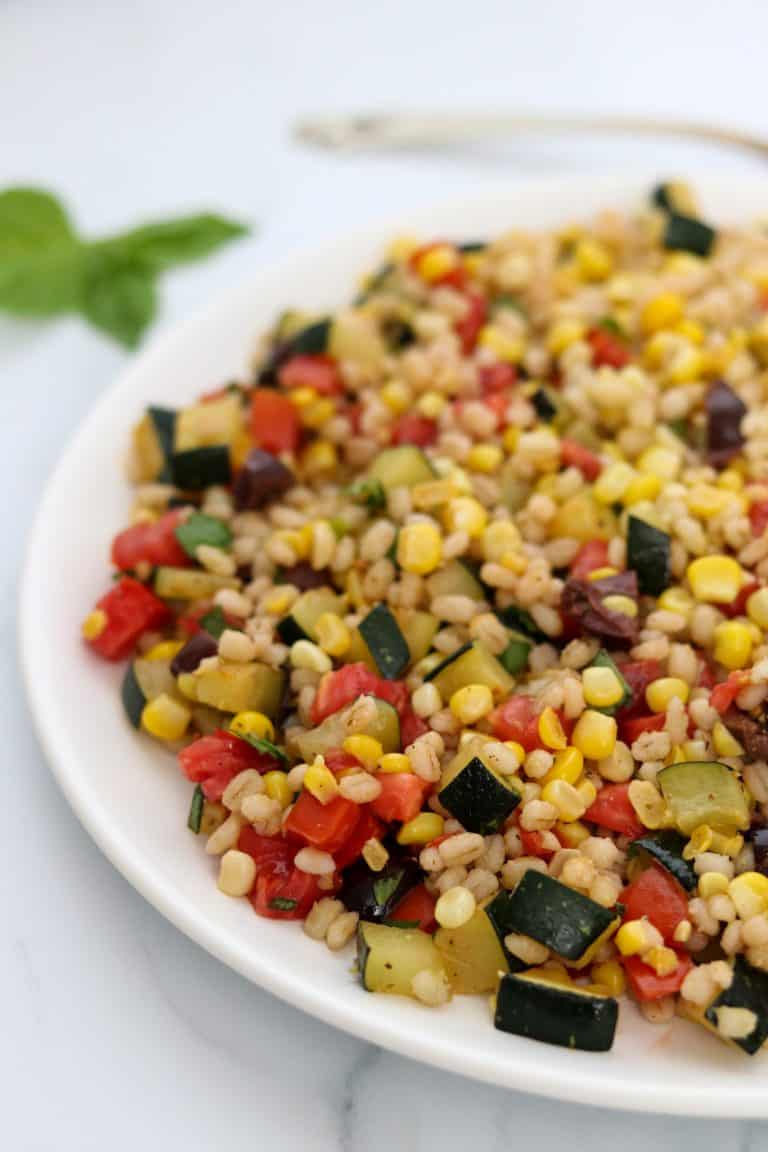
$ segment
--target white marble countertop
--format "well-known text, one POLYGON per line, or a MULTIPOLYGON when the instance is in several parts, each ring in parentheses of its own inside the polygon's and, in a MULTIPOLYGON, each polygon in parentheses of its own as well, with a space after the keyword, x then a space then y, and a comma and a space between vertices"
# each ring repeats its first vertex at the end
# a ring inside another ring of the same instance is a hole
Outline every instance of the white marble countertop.
MULTIPOLYGON (((714 154, 682 146, 537 142, 438 158, 340 158, 291 147, 285 126, 297 113, 368 106, 517 106, 678 113, 760 127, 763 105, 757 103, 768 17, 766 6, 735 0, 727 28, 719 5, 552 0, 481 0, 473 5, 395 0, 379 5, 351 2, 211 3, 193 0, 45 3, 0 1, 0 184, 45 183, 67 195, 84 230, 96 232, 187 208, 212 206, 260 223, 257 237, 166 281, 161 325, 171 323, 254 262, 359 221, 517 171, 635 164, 664 173, 713 162, 714 154)), ((5 819, 0 845, 0 1115, 6 1152, 128 1152, 251 1147, 320 1152, 535 1147, 553 1151, 576 1139, 593 1151, 697 1148, 697 1152, 756 1152, 768 1144, 768 1125, 641 1117, 561 1105, 467 1082, 381 1052, 302 1015, 245 982, 177 933, 107 863, 77 823, 52 780, 31 731, 14 654, 15 596, 23 539, 45 478, 75 425, 125 362, 125 354, 73 319, 43 328, 0 320, 2 533, 0 602, 7 639, 0 665, 4 733, 5 819)))

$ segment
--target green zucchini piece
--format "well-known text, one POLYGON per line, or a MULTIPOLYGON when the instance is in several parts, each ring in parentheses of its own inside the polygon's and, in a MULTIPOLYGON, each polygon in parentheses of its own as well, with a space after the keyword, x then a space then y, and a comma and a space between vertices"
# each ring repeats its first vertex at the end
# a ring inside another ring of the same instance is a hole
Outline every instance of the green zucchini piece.
POLYGON ((524 670, 527 664, 530 652, 533 646, 533 642, 530 638, 519 632, 510 630, 508 644, 504 651, 499 655, 498 659, 510 675, 515 676, 524 670))
POLYGON ((507 817, 520 803, 521 795, 517 788, 510 784, 482 761, 482 747, 474 741, 460 750, 445 770, 440 781, 439 801, 468 831, 485 834, 496 831, 507 817))
POLYGON ((610 656, 604 649, 600 649, 589 665, 591 667, 603 667, 610 668, 615 674, 623 688, 623 697, 614 705, 600 708, 590 705, 596 710, 612 716, 620 709, 624 707, 632 701, 633 695, 632 690, 622 675, 619 668, 610 656))
POLYGON ((226 618, 222 609, 219 605, 216 605, 199 619, 199 624, 202 629, 210 634, 214 639, 218 640, 223 632, 229 627, 226 618))
POLYGON ((408 646, 411 664, 415 664, 430 652, 433 639, 439 627, 439 620, 431 613, 420 610, 403 610, 396 613, 398 624, 408 646))
POLYGON ((673 211, 669 216, 663 238, 663 245, 666 249, 686 251, 702 257, 707 257, 710 253, 717 236, 716 230, 702 221, 690 216, 673 211))
POLYGON ((455 691, 469 684, 484 684, 489 687, 496 698, 507 697, 514 690, 514 680, 497 658, 478 642, 474 642, 464 647, 460 648, 435 669, 427 678, 434 681, 440 692, 443 700, 448 701, 455 691))
POLYGON ((508 964, 496 931, 485 909, 479 906, 468 921, 459 928, 453 929, 440 927, 435 934, 434 942, 443 960, 449 981, 454 991, 459 994, 482 994, 491 992, 496 988, 500 973, 508 971, 508 964))
POLYGON ((558 414, 560 407, 550 391, 541 385, 529 398, 540 420, 546 423, 552 423, 558 414))
POLYGON ((575 967, 582 967, 589 963, 593 955, 621 921, 613 909, 606 908, 580 893, 545 874, 529 870, 524 875, 513 893, 508 910, 510 930, 529 936, 541 943, 575 967))
POLYGON ((407 643, 393 614, 386 604, 378 603, 359 624, 359 631, 372 656, 378 672, 384 679, 391 680, 397 679, 406 668, 410 660, 410 651, 407 643))
POLYGON ((138 658, 133 661, 132 667, 135 679, 138 687, 147 702, 163 694, 169 695, 178 698, 176 680, 171 670, 171 660, 151 660, 144 658, 138 658))
POLYGON ((163 461, 161 469, 157 476, 157 480, 161 482, 171 482, 171 460, 174 448, 175 428, 177 414, 175 410, 151 406, 147 410, 147 414, 151 423, 163 461))
POLYGON ((520 511, 526 503, 531 493, 531 487, 529 483, 518 476, 512 460, 507 460, 501 469, 501 500, 510 513, 514 514, 520 511))
POLYGON ((219 660, 218 666, 210 668, 201 665, 193 674, 198 702, 229 713, 244 711, 259 711, 273 719, 277 716, 282 705, 285 681, 285 672, 259 662, 240 664, 234 662, 219 660))
POLYGON ((433 480, 435 476, 434 469, 425 454, 418 446, 406 444, 382 450, 374 461, 368 472, 368 480, 378 481, 386 492, 399 487, 412 487, 420 483, 433 480))
POLYGON ((178 525, 174 531, 177 540, 183 549, 192 559, 196 559, 196 550, 199 546, 204 545, 227 550, 232 544, 232 534, 227 524, 220 519, 195 511, 184 521, 178 525))
POLYGON ((738 776, 726 765, 716 761, 706 762, 693 761, 674 764, 661 770, 657 778, 663 795, 671 811, 676 827, 683 835, 690 836, 699 825, 707 825, 715 831, 728 835, 748 829, 750 825, 750 811, 748 799, 738 776))
POLYGON ((441 596, 452 595, 462 595, 481 602, 485 599, 485 592, 483 586, 468 566, 460 560, 451 560, 427 578, 426 587, 430 600, 441 596))
POLYGON ((695 213, 696 209, 693 196, 687 184, 679 181, 669 181, 658 184, 654 187, 651 194, 651 200, 654 205, 666 212, 672 212, 685 213, 691 215, 695 213))
POLYGON ((630 515, 628 519, 627 538, 627 567, 634 570, 637 575, 640 592, 649 595, 658 596, 668 587, 671 579, 671 538, 668 534, 636 516, 630 515))
POLYGON ((477 253, 485 251, 488 246, 488 241, 466 241, 456 245, 457 250, 463 254, 468 254, 477 253))
POLYGON ((189 568, 178 568, 161 566, 155 570, 153 584, 155 593, 163 599, 180 600, 203 600, 212 598, 219 589, 226 588, 238 589, 241 581, 234 577, 226 577, 203 571, 189 568))
POLYGON ((186 491, 200 491, 212 485, 227 485, 232 481, 229 446, 223 444, 202 447, 176 452, 172 455, 170 468, 172 482, 179 488, 186 491))
POLYGON ((318 355, 327 351, 331 325, 331 318, 323 318, 303 328, 290 337, 288 343, 288 356, 305 355, 318 355))
POLYGON ((576 986, 564 986, 523 974, 506 974, 500 981, 494 1006, 494 1026, 498 1030, 559 1046, 586 1051, 601 1052, 609 1050, 612 1046, 618 1018, 618 1003, 614 997, 596 995, 576 986))
POLYGON ((366 991, 413 996, 411 981, 421 970, 433 970, 437 975, 445 972, 443 960, 430 935, 418 929, 405 929, 389 925, 361 922, 358 929, 357 944, 358 967, 362 984, 366 991))
POLYGON ((126 669, 121 688, 121 698, 124 709, 131 724, 134 728, 140 728, 142 711, 146 703, 146 699, 136 677, 133 662, 131 662, 126 669))
POLYGON ((188 828, 197 835, 200 831, 205 801, 204 794, 200 785, 198 784, 194 791, 190 807, 187 824, 188 828))
POLYGON ((364 505, 371 511, 379 511, 386 507, 387 501, 386 493, 380 481, 376 479, 364 478, 351 485, 347 490, 350 497, 357 503, 364 505))
POLYGON ((429 681, 433 680, 450 666, 473 648, 473 642, 469 641, 458 648, 446 657, 429 672, 425 675, 424 680, 429 681))
MULTIPOLYGON (((305 761, 310 762, 317 754, 325 754, 329 749, 341 747, 344 738, 350 734, 347 724, 347 718, 354 704, 329 716, 316 728, 305 731, 295 739, 300 754, 305 761)), ((376 706, 376 715, 363 733, 379 740, 385 752, 399 752, 401 748, 400 720, 397 712, 393 706, 386 701, 373 696, 376 706)))
POLYGON ((176 411, 153 407, 149 407, 133 430, 133 457, 136 469, 136 479, 141 482, 170 481, 170 459, 173 453, 176 416, 176 411))
POLYGON ((753 1055, 761 1049, 768 1035, 768 974, 749 965, 743 956, 737 956, 734 965, 732 982, 705 1011, 705 1019, 718 1031, 718 1010, 724 1007, 745 1009, 754 1016, 754 1028, 746 1037, 729 1041, 735 1044, 748 1054, 753 1055))
POLYGON ((546 641, 547 637, 539 628, 529 611, 517 605, 510 605, 496 613, 506 626, 522 633, 536 642, 546 641))
POLYGON ((692 863, 683 858, 682 853, 686 843, 685 838, 673 830, 667 829, 654 833, 647 833, 631 843, 628 847, 628 858, 633 859, 644 853, 651 857, 662 866, 690 893, 696 888, 697 878, 692 863))
POLYGON ((294 603, 289 614, 281 619, 277 626, 278 633, 283 642, 290 645, 298 640, 308 638, 314 641, 316 637, 315 630, 318 619, 326 612, 339 615, 343 609, 343 599, 327 586, 308 590, 298 597, 294 603))

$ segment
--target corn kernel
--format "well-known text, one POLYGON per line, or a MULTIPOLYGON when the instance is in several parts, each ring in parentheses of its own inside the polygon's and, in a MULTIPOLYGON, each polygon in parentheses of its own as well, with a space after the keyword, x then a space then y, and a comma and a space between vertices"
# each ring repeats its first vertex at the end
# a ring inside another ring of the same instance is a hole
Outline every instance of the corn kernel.
POLYGON ((526 342, 520 337, 512 335, 500 327, 493 325, 484 325, 479 334, 478 343, 492 351, 499 360, 510 363, 517 364, 523 359, 526 349, 526 342))
POLYGON ((564 847, 571 848, 576 848, 585 840, 591 836, 588 827, 579 821, 575 821, 570 823, 562 822, 556 823, 554 830, 564 847))
POLYGON ((419 259, 417 264, 419 275, 429 283, 435 283, 451 273, 459 263, 459 255, 456 249, 446 243, 430 247, 419 259))
POLYGON ((241 737, 251 736, 260 739, 265 739, 273 742, 275 738, 275 732, 273 724, 269 717, 258 711, 244 711, 236 714, 230 724, 230 731, 241 737))
POLYGON ((151 661, 171 661, 183 646, 183 642, 179 641, 161 641, 153 646, 145 655, 144 658, 151 661))
POLYGON ((423 812, 401 826, 396 838, 398 843, 402 845, 425 844, 443 834, 444 820, 439 814, 423 812))
POLYGON ((386 753, 379 758, 378 767, 378 771, 385 774, 390 774, 408 772, 412 771, 411 763, 407 755, 400 753, 386 753))
POLYGON ((763 631, 768 631, 768 587, 763 587, 752 593, 747 600, 746 609, 750 620, 763 631))
POLYGON ((326 765, 322 756, 317 756, 312 764, 308 766, 303 779, 303 787, 323 805, 327 804, 338 795, 339 789, 335 776, 326 765))
POLYGON ((543 779, 542 784, 546 784, 556 780, 563 780, 572 785, 577 783, 583 772, 583 755, 579 750, 571 745, 557 752, 553 765, 543 779))
POLYGON ((374 872, 379 872, 384 868, 389 859, 389 853, 382 843, 377 838, 371 838, 365 842, 362 851, 362 856, 369 868, 374 872))
POLYGON ((304 472, 309 476, 319 475, 325 472, 334 472, 338 467, 338 456, 336 447, 332 442, 321 440, 316 440, 307 447, 302 454, 301 461, 304 472))
POLYGON ((711 555, 696 558, 688 566, 686 575, 695 600, 719 604, 733 603, 742 587, 742 571, 736 560, 724 555, 711 555))
POLYGON ((546 747, 553 750, 564 750, 567 746, 567 740, 557 713, 550 707, 546 707, 538 717, 538 735, 546 747))
POLYGON ((407 411, 412 402, 412 394, 410 388, 403 381, 397 380, 391 380, 381 390, 380 395, 382 400, 393 413, 398 414, 407 411))
POLYGON ((732 467, 721 472, 718 476, 716 481, 718 486, 730 492, 741 492, 744 486, 744 478, 732 467))
POLYGON ((647 952, 650 948, 662 946, 661 934, 646 918, 626 921, 619 929, 615 938, 615 942, 620 953, 624 956, 638 955, 647 952))
POLYGON ((493 696, 490 688, 484 684, 470 684, 459 689, 451 696, 449 704, 452 714, 464 725, 470 725, 487 715, 493 709, 493 696))
POLYGON ((188 699, 197 700, 197 681, 194 673, 182 673, 177 676, 176 681, 179 692, 188 699))
POLYGON ((286 773, 278 770, 266 772, 262 778, 265 788, 266 794, 272 799, 277 801, 283 809, 287 808, 291 803, 293 798, 293 792, 288 781, 286 773))
POLYGON ((463 267, 469 276, 477 279, 481 274, 485 265, 485 260, 483 252, 468 252, 462 254, 461 258, 463 267))
POLYGON ((736 908, 738 916, 744 920, 768 911, 768 877, 753 871, 743 873, 731 880, 729 884, 728 893, 736 908))
POLYGON ((575 786, 584 803, 586 811, 594 802, 597 796, 597 790, 594 784, 589 779, 583 779, 575 786))
POLYGON ((305 387, 292 389, 289 394, 289 398, 293 405, 301 410, 315 402, 318 398, 318 394, 313 388, 305 387))
POLYGON ((624 462, 618 461, 604 468, 594 483, 592 490, 594 498, 603 505, 611 505, 621 500, 624 494, 635 476, 635 472, 630 465, 624 462))
POLYGON ((649 684, 645 690, 646 701, 651 711, 657 713, 666 712, 671 700, 677 696, 684 704, 688 700, 690 689, 687 682, 677 677, 661 677, 649 684))
POLYGON ((274 589, 268 593, 263 602, 263 608, 266 613, 273 615, 283 615, 289 610, 295 598, 295 594, 281 589, 274 589))
POLYGON ((322 397, 301 409, 300 418, 302 426, 314 430, 320 430, 335 414, 335 403, 330 397, 322 397))
POLYGON ((371 768, 378 764, 384 754, 383 746, 380 741, 370 736, 362 734, 354 734, 345 738, 342 744, 343 750, 356 758, 367 767, 371 768))
POLYGON ((593 581, 602 579, 613 576, 618 575, 619 571, 617 568, 610 566, 605 566, 593 569, 587 574, 587 579, 593 581))
POLYGON ((551 804, 557 809, 559 820, 564 823, 569 823, 580 819, 584 814, 588 806, 575 786, 562 779, 551 781, 543 786, 540 799, 551 804))
POLYGON ((698 892, 701 897, 706 900, 715 895, 727 894, 729 886, 729 879, 724 874, 716 872, 705 872, 698 878, 698 892))
POLYGON ((603 598, 603 605, 610 611, 619 613, 634 618, 638 616, 638 606, 635 600, 630 597, 623 595, 610 595, 603 598))
POLYGON ((95 609, 84 619, 81 630, 83 638, 87 640, 95 640, 102 634, 108 623, 108 618, 106 613, 101 609, 95 609))
POLYGON ((315 643, 304 638, 293 643, 290 650, 290 658, 292 667, 314 671, 322 674, 331 670, 332 664, 330 657, 315 643))
POLYGON ((329 655, 333 657, 339 657, 348 651, 351 643, 351 634, 348 627, 341 618, 334 613, 324 612, 318 619, 315 625, 315 632, 319 646, 329 655))
POLYGON ((664 329, 672 327, 682 319, 684 311, 684 301, 679 295, 671 292, 663 292, 649 300, 643 307, 640 318, 643 331, 648 335, 664 329))
POLYGON ((588 238, 584 238, 577 243, 574 252, 574 258, 577 270, 583 279, 593 283, 605 280, 610 276, 613 270, 613 258, 607 247, 601 242, 588 238))
POLYGON ((607 708, 618 704, 624 697, 624 688, 614 670, 609 667, 591 666, 583 669, 582 674, 582 684, 585 702, 591 707, 600 708, 607 708))
POLYGON ((693 601, 685 589, 677 585, 673 585, 664 590, 658 598, 657 603, 658 608, 676 613, 687 620, 693 609, 693 601))
POLYGON ((697 322, 688 318, 684 318, 674 326, 674 332, 697 346, 703 344, 706 334, 704 328, 697 322))
POLYGON ((593 966, 591 970, 591 980, 605 988, 610 996, 617 997, 623 996, 626 989, 626 980, 622 966, 617 961, 610 961, 593 966))
POLYGON ((490 562, 500 562, 505 554, 520 547, 522 541, 518 528, 510 521, 494 521, 483 530, 482 540, 483 554, 485 559, 490 562))
POLYGON ((709 850, 712 846, 713 834, 712 829, 707 825, 699 825, 693 830, 688 841, 682 851, 682 857, 686 860, 693 860, 697 856, 709 850))
POLYGON ((703 519, 708 519, 719 514, 728 503, 731 497, 727 491, 718 488, 713 485, 699 484, 689 490, 686 497, 688 508, 693 515, 703 519))
POLYGON ((622 498, 622 503, 627 507, 631 507, 642 501, 651 501, 655 500, 662 488, 662 480, 651 472, 641 475, 635 475, 631 482, 624 492, 622 498))
POLYGON ((664 385, 678 385, 692 382, 698 379, 705 373, 705 359, 699 349, 690 345, 687 345, 676 350, 671 360, 664 369, 664 385))
POLYGON ((423 522, 404 525, 399 532, 397 544, 397 559, 401 568, 408 572, 422 575, 430 573, 439 567, 442 559, 442 541, 439 531, 435 525, 423 522))
POLYGON ((614 718, 588 708, 581 715, 577 721, 573 731, 571 742, 587 759, 601 759, 610 755, 615 747, 617 734, 617 725, 614 718))
POLYGON ((654 830, 661 828, 665 825, 667 813, 665 800, 652 782, 635 779, 630 782, 628 790, 628 797, 635 812, 644 827, 654 830))
POLYGON ((448 532, 457 532, 464 531, 472 538, 483 536, 488 519, 486 510, 478 501, 471 497, 459 497, 450 501, 444 512, 444 521, 448 532))
POLYGON ((446 397, 440 393, 433 391, 429 391, 422 394, 417 401, 416 406, 420 414, 430 419, 435 420, 439 418, 447 403, 446 397))
POLYGON ((502 441, 504 449, 508 454, 513 454, 517 449, 521 433, 518 427, 511 425, 505 429, 502 437, 502 441))
MULTIPOLYGON (((430 510, 453 501, 461 496, 461 490, 453 481, 446 479, 422 482, 411 489, 411 499, 414 508, 421 510, 430 510)), ((480 506, 485 515, 485 510, 480 506)))
POLYGON ((749 628, 735 619, 718 624, 714 631, 714 647, 713 652, 715 659, 725 667, 731 670, 745 668, 751 661, 753 639, 749 628))
POLYGON ((678 966, 679 960, 677 953, 671 948, 665 946, 650 948, 642 957, 644 963, 653 968, 658 976, 662 977, 670 975, 675 972, 678 966))
POLYGON ((141 716, 141 724, 145 731, 160 741, 174 742, 179 740, 184 736, 191 719, 191 711, 186 705, 165 693, 161 694, 144 705, 141 716))
POLYGON ((550 537, 561 535, 575 538, 581 541, 588 541, 596 539, 605 539, 608 534, 602 528, 597 505, 587 493, 579 493, 563 502, 549 526, 550 537))
POLYGON ((583 339, 585 334, 585 326, 578 320, 564 319, 556 322, 550 327, 547 337, 547 347, 550 355, 557 357, 569 346, 583 339))
POLYGON ((498 445, 490 443, 476 444, 472 446, 467 456, 466 465, 471 471, 487 474, 494 474, 499 468, 503 460, 503 451, 498 445))

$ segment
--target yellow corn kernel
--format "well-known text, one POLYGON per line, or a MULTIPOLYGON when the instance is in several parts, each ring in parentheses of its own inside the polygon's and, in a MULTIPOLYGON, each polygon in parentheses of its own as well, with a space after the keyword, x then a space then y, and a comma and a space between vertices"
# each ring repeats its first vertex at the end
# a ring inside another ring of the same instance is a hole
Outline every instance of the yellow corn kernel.
POLYGON ((197 700, 197 681, 194 673, 182 673, 177 676, 176 681, 179 692, 188 699, 197 700))
POLYGON ((703 519, 708 519, 717 515, 722 511, 732 497, 728 492, 713 485, 699 484, 689 490, 686 497, 688 508, 693 515, 703 519))
POLYGON ((499 468, 503 460, 503 452, 500 446, 490 443, 474 444, 467 455, 466 464, 468 470, 485 474, 494 474, 499 468))
POLYGON ((515 741, 504 741, 504 746, 512 751, 516 756, 518 760, 518 765, 521 765, 524 761, 527 754, 525 750, 521 744, 515 741))
POLYGON ((447 398, 443 395, 435 391, 427 391, 420 396, 417 401, 416 406, 420 414, 430 419, 436 420, 441 414, 447 403, 447 398))
POLYGON ((602 964, 593 966, 591 970, 591 980, 597 984, 603 986, 612 997, 621 997, 626 991, 626 980, 622 966, 617 961, 609 961, 602 964))
POLYGON ((620 572, 617 568, 610 566, 604 566, 592 570, 588 573, 587 578, 589 580, 599 580, 616 575, 620 572))
POLYGON ((542 782, 544 785, 556 780, 563 780, 572 785, 577 783, 583 772, 583 754, 576 748, 571 745, 557 752, 552 768, 548 771, 542 782))
POLYGON ((312 764, 308 766, 303 779, 303 787, 323 805, 327 804, 338 795, 339 789, 335 776, 325 764, 323 757, 318 754, 312 764))
POLYGON ((548 749, 559 751, 567 748, 567 740, 557 713, 550 707, 546 707, 538 717, 538 733, 539 737, 548 749))
POLYGON ((429 283, 435 283, 442 279, 456 268, 459 263, 459 254, 455 248, 447 244, 433 246, 419 258, 417 267, 420 276, 429 283))
POLYGON ((452 713, 463 725, 470 725, 487 715, 493 709, 493 696, 490 688, 484 684, 471 684, 463 687, 454 692, 450 699, 449 705, 452 713))
POLYGON ((592 489, 594 498, 600 503, 609 506, 621 500, 624 494, 635 476, 635 472, 630 465, 624 462, 618 461, 604 468, 594 483, 592 489))
POLYGON ((557 809, 559 820, 564 823, 569 823, 580 819, 588 807, 577 788, 563 779, 551 781, 543 786, 541 793, 541 800, 551 804, 557 809))
POLYGON ((717 625, 714 631, 714 647, 713 652, 715 659, 725 667, 731 670, 743 669, 750 663, 751 659, 753 640, 750 628, 736 620, 728 620, 717 625))
POLYGON ((630 597, 622 595, 610 595, 603 598, 603 606, 612 612, 616 612, 634 618, 638 615, 638 604, 630 597))
POLYGON ((272 799, 277 801, 283 809, 287 808, 291 803, 293 799, 293 792, 287 778, 286 773, 278 770, 273 770, 264 774, 262 778, 265 788, 266 794, 272 799))
POLYGON ((716 872, 705 872, 698 878, 698 893, 703 899, 708 899, 712 896, 727 893, 729 886, 729 880, 724 874, 716 872))
POLYGON ((622 497, 622 502, 626 507, 630 507, 642 501, 651 501, 655 500, 662 488, 662 482, 659 477, 651 473, 640 475, 635 475, 622 497))
POLYGON ((676 479, 680 471, 682 460, 681 453, 671 448, 660 446, 651 446, 642 453, 637 461, 637 467, 641 472, 653 474, 663 481, 670 481, 676 479))
POLYGON ((407 755, 400 753, 386 753, 379 758, 378 767, 378 771, 385 774, 390 774, 408 772, 412 771, 410 760, 407 755))
POLYGON ((653 947, 658 947, 659 932, 646 920, 646 918, 627 921, 621 926, 615 936, 615 942, 620 953, 624 956, 638 955, 646 952, 653 947))
POLYGON ((394 379, 390 381, 381 389, 380 396, 382 400, 393 413, 398 414, 408 411, 413 399, 411 391, 407 384, 403 381, 394 379))
POLYGON ((692 599, 685 589, 678 585, 672 585, 661 593, 657 600, 658 608, 676 613, 686 619, 690 616, 694 605, 692 599))
POLYGON ((705 359, 700 350, 689 344, 675 351, 670 362, 664 368, 664 385, 676 385, 689 383, 700 378, 705 370, 705 359))
POLYGON ((642 824, 647 828, 655 830, 664 826, 666 822, 666 805, 664 799, 653 783, 637 779, 630 782, 628 790, 628 797, 635 812, 642 824))
POLYGON ((371 768, 378 764, 384 753, 383 747, 380 741, 370 736, 362 734, 354 734, 345 738, 342 744, 343 750, 354 756, 363 763, 366 767, 371 768))
POLYGON ((735 600, 742 586, 742 571, 736 560, 731 557, 723 555, 710 555, 697 558, 688 565, 686 575, 693 595, 697 601, 728 604, 735 600))
POLYGON ((648 301, 642 309, 640 318, 643 331, 647 334, 651 334, 661 330, 673 327, 682 319, 684 311, 684 301, 678 294, 670 292, 662 292, 648 301))
POLYGON ((584 802, 585 810, 589 808, 594 802, 597 796, 597 790, 592 782, 587 779, 583 779, 576 785, 576 789, 584 802))
POLYGON ((484 530, 482 536, 482 545, 484 558, 491 562, 500 562, 506 553, 513 552, 521 546, 521 535, 515 524, 510 521, 496 521, 489 524, 484 530))
POLYGON ((677 677, 662 677, 648 684, 645 694, 647 703, 652 712, 661 713, 666 711, 672 699, 677 696, 684 704, 688 700, 690 688, 687 682, 677 677))
POLYGON ((516 451, 520 437, 520 428, 512 425, 505 429, 502 437, 502 441, 505 452, 512 454, 516 451))
POLYGON ((697 856, 711 849, 714 834, 711 828, 707 825, 699 825, 693 831, 688 841, 681 852, 684 860, 693 860, 697 856))
POLYGON ((607 247, 599 241, 588 238, 584 238, 577 243, 574 250, 574 258, 577 271, 584 280, 595 282, 606 280, 612 273, 614 264, 612 255, 607 247))
POLYGON ((398 843, 404 845, 425 844, 443 834, 444 822, 443 818, 438 814, 429 812, 423 812, 401 826, 396 838, 398 843))
POLYGON ((478 501, 471 497, 459 497, 451 500, 444 510, 444 520, 447 531, 452 532, 464 531, 472 538, 477 538, 483 535, 488 519, 486 510, 478 501))
POLYGON ((308 475, 313 476, 328 472, 334 472, 338 467, 338 456, 336 447, 331 441, 317 440, 307 447, 302 454, 301 461, 304 472, 308 475))
POLYGON ((144 658, 151 661, 171 661, 177 653, 184 645, 182 641, 162 641, 152 646, 149 651, 145 653, 144 658))
POLYGON ((275 732, 273 724, 269 717, 259 711, 244 711, 236 714, 230 724, 230 730, 238 736, 243 737, 251 736, 260 739, 266 739, 272 742, 275 738, 275 732))
POLYGON ((558 510, 549 527, 550 537, 563 536, 573 537, 581 541, 607 538, 608 534, 601 525, 596 502, 585 492, 581 492, 565 500, 558 510))
POLYGON ((744 486, 744 478, 733 468, 727 468, 718 475, 717 481, 717 485, 731 492, 741 492, 744 486))
POLYGON ((677 953, 671 948, 665 946, 650 948, 642 957, 643 961, 655 970, 658 976, 663 977, 671 974, 676 971, 679 961, 677 953))
POLYGON ((575 821, 570 823, 562 822, 556 823, 554 830, 564 847, 575 848, 592 835, 588 827, 579 821, 575 821))
POLYGON ((764 631, 768 631, 768 587, 763 587, 752 593, 747 600, 746 608, 749 619, 758 627, 764 631))
POLYGON ((294 641, 290 650, 290 661, 293 668, 309 670, 321 674, 331 670, 332 664, 330 657, 315 643, 305 639, 294 641))
POLYGON ((300 417, 301 425, 314 431, 320 429, 335 415, 335 403, 330 397, 322 397, 301 409, 300 417))
POLYGON ((268 593, 263 602, 263 608, 266 613, 273 615, 283 615, 289 610, 295 598, 295 593, 281 589, 274 589, 268 593))
POLYGON ((587 708, 581 715, 577 721, 573 731, 571 742, 588 759, 603 759, 612 753, 616 743, 617 731, 617 726, 615 718, 587 708))
POLYGON ((191 710, 184 704, 164 692, 144 705, 141 716, 141 724, 145 731, 160 741, 174 742, 180 740, 184 735, 191 719, 191 710))
POLYGON ((387 255, 388 259, 395 263, 402 263, 408 260, 413 253, 420 247, 420 240, 412 235, 404 235, 396 237, 390 242, 387 248, 387 255))
POLYGON ((684 317, 674 328, 674 332, 683 337, 695 345, 700 346, 704 341, 706 333, 703 327, 698 322, 684 317))
POLYGON ((582 685, 586 704, 591 707, 600 708, 607 708, 617 704, 624 697, 624 688, 614 670, 609 667, 592 666, 582 669, 582 685))
POLYGON ((483 252, 468 252, 461 254, 461 258, 462 264, 469 276, 476 278, 480 276, 485 265, 485 258, 483 252))
POLYGON ((101 609, 94 609, 83 621, 81 630, 84 640, 95 640, 102 634, 108 623, 108 615, 101 609))
POLYGON ((295 407, 301 410, 315 402, 318 398, 318 394, 314 389, 307 387, 292 389, 289 394, 289 398, 295 407))
POLYGON ((676 343, 674 336, 668 331, 659 331, 648 338, 643 349, 643 360, 646 367, 653 370, 659 370, 667 360, 676 343))
POLYGON ((550 355, 557 357, 569 346, 583 339, 586 331, 584 324, 576 320, 564 319, 556 322, 550 327, 547 337, 547 347, 550 355))
POLYGON ((484 325, 479 334, 478 343, 492 351, 499 360, 510 363, 518 363, 523 359, 526 349, 526 343, 522 337, 512 335, 497 325, 484 325))
POLYGON ((397 559, 401 568, 408 572, 422 575, 430 573, 439 567, 442 559, 442 541, 440 533, 435 524, 423 522, 405 525, 399 532, 397 544, 397 559))
POLYGON ((738 916, 744 920, 768 911, 768 877, 753 871, 743 873, 731 880, 729 884, 728 893, 736 908, 738 916))
POLYGON ((348 651, 351 643, 351 634, 348 627, 341 618, 334 613, 324 611, 318 619, 315 626, 315 632, 318 644, 329 656, 339 657, 348 651))
POLYGON ((355 608, 361 608, 366 602, 362 587, 362 579, 359 572, 351 568, 346 577, 345 584, 345 591, 351 605, 355 608))
POLYGON ((446 479, 439 480, 427 481, 414 486, 411 490, 411 496, 413 507, 422 511, 432 509, 461 497, 461 490, 453 481, 446 479))

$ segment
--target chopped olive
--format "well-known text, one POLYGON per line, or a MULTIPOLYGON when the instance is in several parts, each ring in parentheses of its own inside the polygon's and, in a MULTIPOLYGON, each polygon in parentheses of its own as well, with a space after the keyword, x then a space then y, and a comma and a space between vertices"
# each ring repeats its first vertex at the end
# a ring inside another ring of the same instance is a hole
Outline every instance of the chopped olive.
POLYGON ((256 509, 288 490, 294 483, 293 474, 278 458, 259 448, 254 448, 248 455, 234 483, 233 490, 235 505, 238 510, 256 509))
POLYGON ((740 451, 744 443, 744 438, 741 431, 741 423, 747 412, 745 404, 729 385, 723 381, 718 381, 712 384, 707 394, 705 403, 707 422, 706 446, 710 463, 717 468, 722 468, 740 451))

